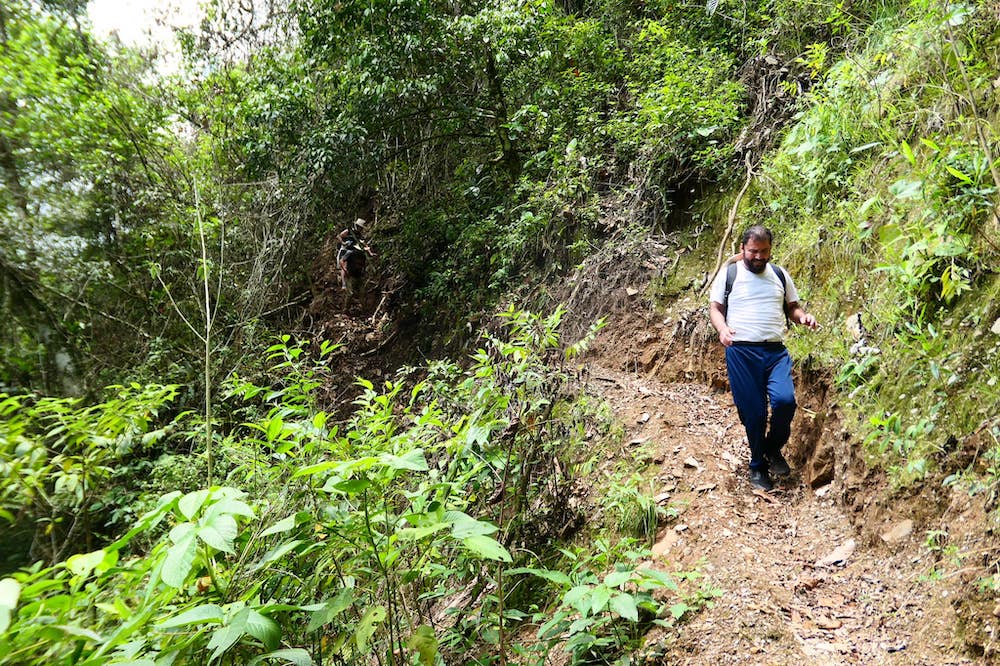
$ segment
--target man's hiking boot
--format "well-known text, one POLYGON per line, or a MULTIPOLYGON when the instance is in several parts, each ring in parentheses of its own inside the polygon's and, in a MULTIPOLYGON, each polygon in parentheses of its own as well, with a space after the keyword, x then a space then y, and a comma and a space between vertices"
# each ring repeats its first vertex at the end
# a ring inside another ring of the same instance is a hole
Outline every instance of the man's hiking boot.
POLYGON ((773 487, 767 471, 766 469, 751 469, 749 475, 750 483, 752 487, 765 491, 770 491, 773 487))
POLYGON ((780 452, 766 455, 770 472, 778 476, 786 476, 790 474, 791 470, 789 465, 780 452))

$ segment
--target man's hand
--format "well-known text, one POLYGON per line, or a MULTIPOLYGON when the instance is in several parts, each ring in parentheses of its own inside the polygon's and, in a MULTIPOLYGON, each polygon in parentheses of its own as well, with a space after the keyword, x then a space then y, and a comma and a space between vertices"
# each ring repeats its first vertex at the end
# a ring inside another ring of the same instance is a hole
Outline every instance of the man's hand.
POLYGON ((727 326, 722 328, 719 332, 719 338, 721 343, 726 347, 732 346, 736 332, 735 330, 727 326))
POLYGON ((799 317, 799 324, 804 326, 812 330, 816 330, 818 327, 818 322, 812 314, 804 313, 799 317))

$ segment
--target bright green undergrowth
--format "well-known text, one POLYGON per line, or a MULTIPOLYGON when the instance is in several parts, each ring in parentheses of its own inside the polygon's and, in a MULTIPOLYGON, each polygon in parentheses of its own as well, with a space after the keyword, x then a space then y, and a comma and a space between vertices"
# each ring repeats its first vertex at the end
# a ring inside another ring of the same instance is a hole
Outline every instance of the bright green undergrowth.
POLYGON ((995 65, 996 22, 973 4, 947 5, 912 3, 908 13, 872 26, 861 51, 832 65, 769 162, 752 210, 768 219, 780 238, 775 256, 795 274, 803 298, 826 326, 817 334, 795 336, 792 342, 796 355, 833 369, 834 383, 842 396, 838 401, 854 420, 872 465, 885 468, 896 485, 907 486, 934 474, 954 480, 968 471, 981 476, 988 465, 966 453, 995 450, 1000 406, 1000 338, 990 331, 999 314, 996 304, 1000 247, 993 208, 999 185, 990 164, 994 127, 987 121, 993 104, 989 73, 995 65), (858 344, 843 323, 860 315, 866 333, 858 344))
MULTIPOLYGON (((464 368, 448 361, 403 370, 380 386, 363 380, 352 418, 335 424, 321 405, 327 358, 337 347, 323 344, 315 357, 287 337, 268 349, 270 383, 234 376, 228 381, 225 412, 235 420, 217 424, 216 473, 222 485, 173 490, 158 496, 148 486, 115 473, 150 471, 132 460, 146 447, 203 432, 191 416, 168 413, 178 387, 115 387, 109 400, 93 405, 35 397, 4 397, 1 461, 7 474, 4 519, 29 521, 53 544, 45 560, 0 579, 0 661, 22 664, 94 664, 423 663, 496 663, 501 653, 527 663, 545 663, 551 650, 567 650, 578 663, 629 656, 649 626, 679 624, 719 594, 697 571, 669 571, 651 565, 645 545, 657 518, 637 486, 587 491, 597 504, 607 491, 624 516, 643 515, 641 531, 622 523, 622 530, 645 538, 641 542, 587 521, 588 505, 576 506, 577 470, 592 466, 595 439, 583 446, 586 432, 614 432, 593 400, 579 393, 566 363, 587 346, 597 327, 575 345, 560 342, 561 309, 546 317, 509 309, 464 368), (81 520, 117 534, 86 549, 71 524, 81 520), (125 505, 112 504, 130 489, 135 493, 125 505)), ((205 455, 175 453, 152 461, 149 477, 169 484, 204 467, 178 461, 205 455)))

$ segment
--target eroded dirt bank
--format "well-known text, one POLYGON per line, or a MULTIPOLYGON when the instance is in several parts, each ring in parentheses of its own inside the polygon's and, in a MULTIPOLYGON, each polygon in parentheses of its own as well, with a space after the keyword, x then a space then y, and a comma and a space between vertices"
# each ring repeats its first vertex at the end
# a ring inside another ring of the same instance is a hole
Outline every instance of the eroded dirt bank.
POLYGON ((636 371, 606 365, 621 360, 603 355, 591 357, 590 387, 605 398, 628 428, 622 455, 631 457, 655 482, 660 501, 680 512, 658 532, 654 552, 661 565, 673 570, 701 569, 723 595, 674 634, 653 632, 647 639, 649 664, 973 664, 951 631, 956 619, 946 587, 928 579, 935 562, 929 553, 921 550, 912 531, 891 545, 866 542, 836 498, 836 480, 813 489, 799 470, 770 493, 752 492, 747 482, 746 443, 728 394, 700 383, 663 381, 636 371))
POLYGON ((680 511, 658 532, 654 552, 665 567, 688 571, 699 566, 723 595, 674 634, 653 633, 648 638, 650 664, 959 664, 990 663, 993 643, 993 606, 969 595, 969 577, 983 571, 981 564, 963 569, 926 545, 929 533, 951 525, 957 553, 962 538, 970 551, 988 530, 980 506, 957 490, 952 497, 931 497, 927 491, 906 498, 888 493, 883 477, 864 466, 860 446, 843 427, 822 374, 799 363, 796 372, 799 406, 786 454, 795 471, 771 493, 752 492, 747 480, 747 445, 728 391, 722 351, 704 313, 695 308, 671 317, 620 307, 593 346, 588 359, 591 388, 603 396, 628 429, 621 455, 633 457, 663 504, 680 511))

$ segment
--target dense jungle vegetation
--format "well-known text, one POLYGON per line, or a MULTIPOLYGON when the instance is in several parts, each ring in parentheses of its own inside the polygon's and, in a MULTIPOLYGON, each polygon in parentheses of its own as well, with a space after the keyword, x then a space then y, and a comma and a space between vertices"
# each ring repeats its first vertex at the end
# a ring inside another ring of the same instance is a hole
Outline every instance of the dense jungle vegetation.
MULTIPOLYGON (((1000 169, 997 152, 1000 75, 1000 7, 993 1, 864 0, 296 0, 243 3, 209 0, 203 24, 180 35, 184 56, 176 73, 158 67, 156 55, 95 38, 80 0, 6 0, 0 7, 0 434, 0 555, 0 662, 13 664, 544 663, 549 651, 567 651, 575 663, 631 663, 648 627, 676 628, 718 594, 697 571, 662 572, 641 565, 663 508, 622 472, 619 482, 581 498, 573 490, 621 428, 577 383, 577 362, 603 325, 596 319, 578 340, 563 334, 557 287, 592 255, 652 238, 669 239, 682 251, 642 298, 650 308, 704 308, 701 288, 746 220, 766 219, 779 236, 776 251, 824 328, 790 343, 806 369, 825 378, 868 465, 889 480, 885 492, 912 495, 955 487, 984 502, 993 529, 1000 481, 1000 169), (398 366, 343 387, 344 340, 323 340, 311 303, 336 286, 316 281, 324 243, 359 216, 380 258, 372 266, 398 366), (843 320, 856 321, 856 338, 844 335, 843 320)), ((968 593, 991 601, 1000 594, 996 554, 983 557, 968 593)))

